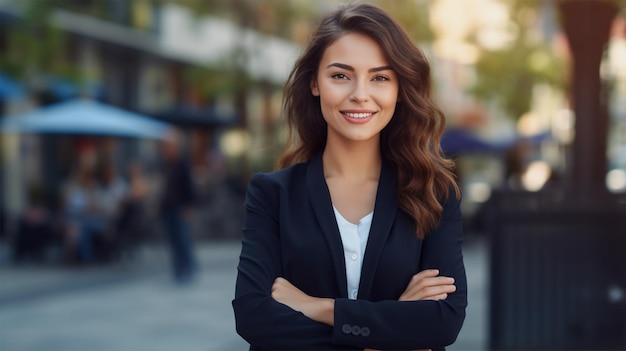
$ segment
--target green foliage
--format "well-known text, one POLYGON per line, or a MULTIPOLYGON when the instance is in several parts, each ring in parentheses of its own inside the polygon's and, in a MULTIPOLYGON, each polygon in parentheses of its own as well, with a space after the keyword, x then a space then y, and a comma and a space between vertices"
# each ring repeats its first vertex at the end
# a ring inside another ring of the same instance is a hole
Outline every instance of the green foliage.
POLYGON ((78 71, 66 60, 65 51, 66 40, 64 33, 52 24, 52 11, 56 6, 59 0, 30 0, 22 3, 22 18, 13 26, 7 27, 5 35, 6 41, 6 50, 2 54, 0 61, 0 69, 15 77, 25 80, 33 79, 41 74, 51 74, 73 80, 78 79, 78 71))
POLYGON ((535 84, 539 82, 545 82, 554 85, 562 85, 557 69, 550 71, 550 67, 554 67, 556 62, 550 55, 540 50, 534 50, 524 47, 515 47, 509 50, 486 53, 476 64, 477 83, 468 91, 472 94, 482 100, 495 102, 510 116, 517 118, 529 110, 532 91, 535 84), (533 68, 533 62, 537 56, 543 57, 548 61, 544 67, 533 68))
POLYGON ((252 80, 241 70, 225 64, 223 65, 216 65, 208 67, 190 66, 186 67, 184 72, 183 78, 186 84, 194 87, 204 98, 211 99, 221 95, 232 95, 250 85, 252 80))
POLYGON ((386 11, 405 28, 414 41, 432 41, 433 37, 429 21, 429 12, 432 1, 420 0, 396 0, 392 1, 380 0, 372 0, 371 4, 378 6, 386 11))
POLYGON ((293 25, 301 21, 309 21, 316 16, 314 9, 316 2, 305 0, 195 0, 160 0, 161 3, 168 3, 180 5, 189 8, 199 17, 208 15, 228 19, 236 23, 244 28, 250 28, 268 34, 288 39, 292 39, 292 34, 293 25))
POLYGON ((534 40, 529 39, 531 36, 530 32, 536 24, 535 22, 540 3, 538 0, 515 1, 511 9, 511 20, 519 30, 516 40, 508 47, 495 51, 484 50, 475 66, 477 81, 469 90, 469 93, 481 100, 494 102, 509 116, 517 119, 530 109, 532 90, 537 83, 545 83, 557 88, 564 90, 569 67, 553 50, 551 42, 534 40))

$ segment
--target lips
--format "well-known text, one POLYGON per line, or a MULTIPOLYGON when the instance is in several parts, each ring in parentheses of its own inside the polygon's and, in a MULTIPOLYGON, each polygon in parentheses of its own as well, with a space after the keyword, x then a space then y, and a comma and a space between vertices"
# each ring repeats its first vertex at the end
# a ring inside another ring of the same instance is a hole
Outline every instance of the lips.
POLYGON ((370 120, 377 112, 375 111, 341 111, 341 114, 349 121, 353 123, 364 123, 370 120))
POLYGON ((372 116, 374 114, 373 112, 363 113, 352 113, 344 112, 344 116, 345 115, 350 118, 362 119, 365 118, 372 116))

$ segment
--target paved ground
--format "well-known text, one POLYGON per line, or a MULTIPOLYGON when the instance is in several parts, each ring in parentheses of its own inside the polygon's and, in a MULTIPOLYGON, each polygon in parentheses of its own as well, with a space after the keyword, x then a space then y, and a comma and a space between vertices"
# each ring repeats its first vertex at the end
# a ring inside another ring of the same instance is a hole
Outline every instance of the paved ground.
MULTIPOLYGON (((222 351, 247 350, 247 344, 234 332, 234 321, 231 306, 239 247, 239 241, 204 242, 198 248, 201 265, 201 274, 197 281, 188 286, 178 286, 171 281, 168 272, 166 252, 157 244, 144 248, 135 260, 109 266, 71 269, 61 267, 15 266, 0 261, 0 350, 5 351, 179 351, 222 351)), ((486 306, 486 249, 484 242, 472 240, 467 243, 465 253, 469 282, 470 305, 465 325, 455 345, 449 350, 485 350, 486 306)))
POLYGON ((488 279, 488 251, 487 242, 482 238, 470 238, 470 240, 466 239, 466 243, 464 249, 464 260, 466 269, 468 284, 468 306, 466 311, 467 315, 462 329, 455 344, 447 348, 448 350, 461 351, 478 351, 487 350, 488 326, 488 279))

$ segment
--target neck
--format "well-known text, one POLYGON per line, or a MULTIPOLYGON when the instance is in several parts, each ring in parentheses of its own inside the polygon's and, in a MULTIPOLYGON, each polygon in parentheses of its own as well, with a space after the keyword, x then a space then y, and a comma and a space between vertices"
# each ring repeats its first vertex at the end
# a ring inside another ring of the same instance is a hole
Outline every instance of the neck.
POLYGON ((381 163, 381 156, 378 142, 363 142, 351 143, 348 145, 328 141, 324 150, 323 157, 324 174, 326 178, 339 176, 342 177, 348 177, 354 179, 378 179, 380 175, 381 163))

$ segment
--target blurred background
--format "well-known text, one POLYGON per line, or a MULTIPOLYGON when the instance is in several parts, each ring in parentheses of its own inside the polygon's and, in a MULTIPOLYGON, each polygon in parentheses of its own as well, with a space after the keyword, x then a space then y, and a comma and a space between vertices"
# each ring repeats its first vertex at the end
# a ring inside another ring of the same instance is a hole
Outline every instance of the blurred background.
MULTIPOLYGON (((0 0, 0 350, 244 350, 247 346, 235 333, 231 307, 243 216, 242 202, 247 181, 254 172, 272 170, 287 137, 281 107, 282 85, 320 17, 342 1, 274 0, 0 0), (163 213, 173 195, 184 208, 182 219, 189 227, 188 238, 181 244, 171 238, 163 213), (169 189, 173 144, 179 179, 189 179, 189 189, 169 189), (192 261, 193 279, 178 280, 176 263, 192 261), (180 200, 190 189, 189 201, 180 200), (180 133, 172 140, 172 129, 180 133)), ((445 153, 454 159, 463 197, 466 261, 469 283, 469 307, 465 326, 452 350, 622 350, 626 349, 626 0, 370 0, 401 22, 429 59, 434 77, 434 95, 448 119, 441 145, 445 153)))

